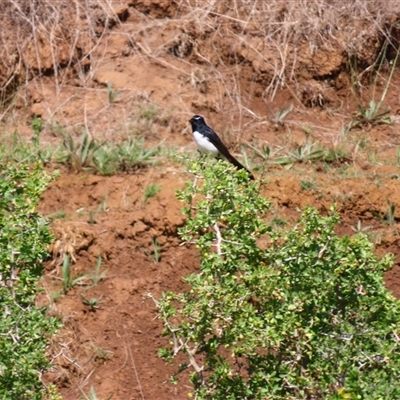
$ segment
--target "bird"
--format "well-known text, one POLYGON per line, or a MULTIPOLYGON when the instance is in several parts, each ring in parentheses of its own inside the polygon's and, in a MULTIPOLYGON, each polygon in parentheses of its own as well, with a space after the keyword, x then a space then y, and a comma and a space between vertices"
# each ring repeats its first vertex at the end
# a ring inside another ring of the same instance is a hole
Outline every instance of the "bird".
POLYGON ((227 148, 213 129, 206 124, 205 120, 202 116, 198 115, 194 115, 189 121, 191 125, 194 139, 198 149, 201 154, 211 154, 217 158, 222 158, 228 161, 239 169, 243 169, 247 171, 250 177, 250 179, 254 180, 253 174, 245 167, 234 157, 232 156, 227 148))

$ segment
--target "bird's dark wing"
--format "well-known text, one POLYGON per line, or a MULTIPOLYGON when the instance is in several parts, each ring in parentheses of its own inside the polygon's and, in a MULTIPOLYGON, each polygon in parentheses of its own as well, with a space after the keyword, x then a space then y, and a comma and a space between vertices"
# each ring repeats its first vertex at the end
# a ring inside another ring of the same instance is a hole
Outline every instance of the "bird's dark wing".
POLYGON ((232 156, 227 148, 216 133, 215 133, 213 129, 208 126, 203 127, 205 135, 208 139, 218 150, 226 159, 231 160, 232 156))
POLYGON ((237 167, 237 168, 246 170, 249 174, 251 179, 254 180, 254 177, 252 173, 245 167, 234 157, 232 156, 227 148, 216 133, 209 126, 205 126, 206 135, 208 139, 218 150, 227 160, 237 167))

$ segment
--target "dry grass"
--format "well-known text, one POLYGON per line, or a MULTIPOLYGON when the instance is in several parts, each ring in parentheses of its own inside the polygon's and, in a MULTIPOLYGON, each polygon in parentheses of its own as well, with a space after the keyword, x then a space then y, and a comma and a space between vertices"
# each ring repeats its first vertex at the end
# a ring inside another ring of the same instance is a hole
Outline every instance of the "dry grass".
MULTIPOLYGON (((167 52, 192 64, 196 60, 210 66, 239 64, 245 61, 250 62, 259 73, 268 73, 266 92, 273 95, 280 85, 293 78, 293 72, 307 48, 310 55, 314 55, 321 49, 340 49, 358 57, 364 64, 371 64, 375 58, 371 51, 379 51, 379 46, 388 35, 400 10, 400 5, 391 1, 383 7, 382 3, 365 0, 350 2, 332 2, 324 0, 292 2, 255 0, 251 1, 197 1, 181 0, 176 7, 175 17, 157 20, 136 10, 136 19, 140 20, 133 30, 128 24, 127 37, 133 49, 138 44, 144 56, 159 58, 167 52), (168 26, 166 39, 160 43, 158 35, 148 35, 155 31, 164 35, 168 26), (279 54, 279 63, 273 63, 268 57, 270 53, 279 54), (294 54, 288 52, 289 46, 297 48, 294 54), (225 39, 213 45, 213 40, 221 37, 225 39), (372 41, 376 46, 367 46, 372 41)), ((59 86, 73 74, 83 83, 89 79, 104 52, 104 39, 114 28, 121 25, 129 15, 128 2, 104 0, 79 0, 72 2, 68 0, 4 0, 0 38, 2 46, 0 64, 1 89, 9 88, 17 80, 21 82, 40 76, 53 74, 59 86)))
POLYGON ((362 75, 373 71, 384 42, 393 40, 393 46, 397 47, 396 38, 391 37, 400 9, 400 5, 391 1, 382 8, 382 3, 363 0, 352 2, 309 1, 293 2, 255 0, 249 1, 212 2, 208 1, 180 1, 176 18, 143 23, 140 32, 133 32, 133 36, 143 55, 158 60, 171 69, 181 69, 183 82, 199 93, 199 107, 225 116, 225 124, 242 130, 251 125, 259 123, 263 116, 254 111, 253 103, 256 97, 260 96, 267 109, 273 109, 271 105, 279 91, 284 88, 289 89, 299 104, 305 102, 307 107, 324 106, 329 100, 323 92, 311 93, 312 99, 302 99, 302 81, 316 80, 324 90, 323 82, 335 80, 342 70, 349 72, 349 61, 358 66, 356 81, 361 82, 362 75), (155 31, 168 32, 161 46, 155 31), (171 54, 175 59, 169 58, 169 64, 164 60, 171 54))
MULTIPOLYGON (((167 118, 171 131, 185 131, 187 117, 194 111, 224 115, 227 130, 240 132, 263 123, 266 116, 272 121, 275 113, 273 102, 282 88, 289 90, 300 108, 324 106, 329 100, 326 94, 326 83, 335 81, 341 71, 358 74, 352 79, 358 85, 362 85, 362 77, 373 71, 385 40, 393 41, 393 47, 397 46, 397 25, 400 4, 393 2, 384 3, 361 0, 350 2, 332 2, 327 0, 299 1, 232 0, 228 1, 185 0, 157 2, 157 8, 141 3, 128 7, 129 1, 93 0, 4 0, 0 18, 3 27, 0 33, 0 120, 17 110, 36 115, 38 107, 32 108, 32 103, 38 103, 46 120, 63 125, 83 126, 92 134, 100 129, 104 137, 111 138, 118 132, 135 131, 139 114, 136 99, 159 96, 150 100, 165 114, 174 114, 176 118, 167 118), (156 84, 149 81, 149 89, 117 88, 120 94, 112 105, 107 99, 107 86, 97 78, 105 65, 113 65, 117 57, 135 60, 138 66, 151 64, 159 67, 158 72, 177 82, 172 99, 161 94, 165 81, 156 84), (309 95, 303 82, 316 81, 322 89, 309 95), (114 53, 113 41, 116 37, 126 45, 119 53, 114 53), (70 115, 73 107, 79 108, 79 115, 70 115), (266 112, 262 113, 255 103, 263 106, 266 112), (358 67, 350 71, 349 62, 358 67)), ((238 134, 232 140, 236 145, 244 139, 238 134)), ((160 129, 167 127, 163 121, 160 129)))

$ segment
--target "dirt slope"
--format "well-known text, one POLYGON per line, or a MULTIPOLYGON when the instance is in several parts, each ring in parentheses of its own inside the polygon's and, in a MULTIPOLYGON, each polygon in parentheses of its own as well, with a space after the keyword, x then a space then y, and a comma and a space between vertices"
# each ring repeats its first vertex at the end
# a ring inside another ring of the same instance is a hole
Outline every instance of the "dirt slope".
MULTIPOLYGON (((361 1, 350 4, 325 2, 282 2, 138 0, 56 2, 5 1, 0 68, 1 87, 6 106, 2 109, 3 133, 17 132, 28 139, 33 136, 32 118, 39 115, 46 123, 40 139, 45 143, 61 143, 61 132, 78 138, 83 128, 96 139, 117 143, 130 136, 143 136, 148 146, 160 145, 176 154, 195 152, 188 120, 195 112, 204 115, 238 157, 242 146, 266 147, 278 157, 297 153, 298 163, 283 166, 272 163, 273 157, 255 173, 267 181, 262 191, 274 202, 273 218, 287 224, 298 218, 300 208, 311 203, 325 212, 335 202, 342 217, 339 234, 353 234, 359 222, 375 243, 380 254, 391 250, 396 256, 395 267, 385 275, 388 288, 400 298, 399 204, 399 99, 400 73, 396 67, 382 109, 391 108, 392 124, 367 123, 350 130, 348 124, 356 119, 357 105, 368 106, 370 98, 381 99, 396 53, 400 5, 361 1), (333 163, 299 156, 299 147, 309 144, 342 155, 333 163), (383 52, 388 36, 391 41, 380 70, 376 57, 383 52), (393 218, 387 219, 390 203, 394 208, 393 218), (284 119, 278 113, 293 107, 284 119)), ((49 351, 55 365, 44 381, 57 383, 64 400, 80 399, 93 386, 99 399, 186 399, 191 389, 183 379, 177 387, 166 382, 175 369, 158 360, 157 349, 167 341, 161 337, 162 325, 155 317, 155 304, 146 295, 150 292, 157 298, 164 290, 183 290, 182 277, 198 269, 199 261, 195 248, 180 245, 176 230, 185 223, 174 191, 190 179, 180 164, 165 156, 156 167, 108 177, 61 168, 61 174, 44 195, 39 210, 47 216, 64 215, 51 222, 56 239, 43 282, 46 291, 38 298, 38 304, 49 304, 49 311, 59 316, 65 324, 49 351), (105 278, 96 285, 83 281, 60 298, 55 295, 61 288, 61 263, 66 253, 71 254, 73 276, 92 272, 100 255, 105 278), (162 191, 146 201, 145 189, 156 183, 162 191), (99 299, 98 309, 86 305, 91 298, 99 299)), ((261 167, 261 158, 253 158, 252 168, 261 167)))

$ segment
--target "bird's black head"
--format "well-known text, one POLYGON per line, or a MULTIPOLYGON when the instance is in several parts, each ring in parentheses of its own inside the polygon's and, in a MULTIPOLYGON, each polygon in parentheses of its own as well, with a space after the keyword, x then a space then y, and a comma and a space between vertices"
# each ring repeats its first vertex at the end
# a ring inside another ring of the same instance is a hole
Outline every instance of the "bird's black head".
POLYGON ((199 115, 194 115, 189 121, 191 124, 193 132, 194 131, 200 127, 206 125, 205 121, 203 117, 199 115))

